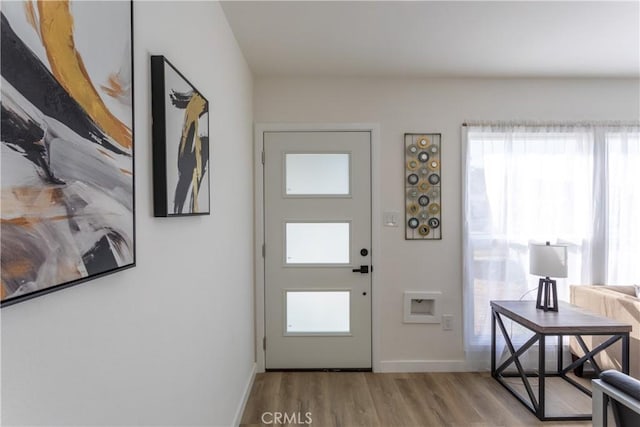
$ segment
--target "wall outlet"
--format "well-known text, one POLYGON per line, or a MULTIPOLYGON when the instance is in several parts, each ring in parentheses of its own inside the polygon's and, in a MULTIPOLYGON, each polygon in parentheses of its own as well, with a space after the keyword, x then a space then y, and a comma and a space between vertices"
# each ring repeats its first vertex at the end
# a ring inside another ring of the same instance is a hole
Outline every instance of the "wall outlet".
POLYGON ((453 316, 451 315, 443 315, 442 318, 442 329, 446 331, 454 330, 453 329, 453 316))

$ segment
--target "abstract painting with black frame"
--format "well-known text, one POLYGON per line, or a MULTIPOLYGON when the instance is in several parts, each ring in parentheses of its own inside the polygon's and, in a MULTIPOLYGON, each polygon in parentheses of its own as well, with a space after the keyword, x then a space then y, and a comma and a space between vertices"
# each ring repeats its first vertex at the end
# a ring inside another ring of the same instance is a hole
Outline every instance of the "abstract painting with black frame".
POLYGON ((159 217, 205 215, 210 213, 209 134, 209 105, 207 99, 163 56, 154 54, 151 58, 152 90, 154 202, 154 216, 159 217))
POLYGON ((115 272, 135 265, 135 240, 132 21, 132 1, 13 1, 2 2, 1 19, 1 199, 0 203, 1 265, 0 297, 2 307, 115 272))
POLYGON ((405 200, 405 240, 438 240, 442 238, 441 212, 442 207, 441 200, 441 133, 427 133, 419 134, 405 133, 404 138, 405 166, 404 182, 405 200))

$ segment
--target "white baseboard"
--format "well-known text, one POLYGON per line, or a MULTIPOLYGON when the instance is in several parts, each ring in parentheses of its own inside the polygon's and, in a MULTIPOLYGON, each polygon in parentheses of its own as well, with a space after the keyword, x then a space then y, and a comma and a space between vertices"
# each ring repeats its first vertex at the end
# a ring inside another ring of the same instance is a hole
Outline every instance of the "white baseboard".
POLYGON ((380 361, 378 365, 379 369, 376 372, 385 373, 391 373, 395 372, 399 373, 404 372, 461 372, 474 371, 474 369, 470 369, 470 367, 466 360, 394 360, 390 361, 380 361))
POLYGON ((251 371, 243 393, 241 401, 234 417, 233 426, 239 426, 242 417, 254 382, 257 371, 257 364, 254 362, 251 371))

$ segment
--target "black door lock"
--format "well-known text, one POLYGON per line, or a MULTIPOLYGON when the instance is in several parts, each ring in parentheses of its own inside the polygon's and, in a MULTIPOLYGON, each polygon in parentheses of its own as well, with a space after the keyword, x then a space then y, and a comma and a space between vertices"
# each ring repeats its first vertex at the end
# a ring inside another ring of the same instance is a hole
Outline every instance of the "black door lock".
POLYGON ((359 272, 362 274, 368 274, 369 272, 369 266, 367 265, 361 265, 359 269, 354 269, 351 271, 355 272, 359 272))

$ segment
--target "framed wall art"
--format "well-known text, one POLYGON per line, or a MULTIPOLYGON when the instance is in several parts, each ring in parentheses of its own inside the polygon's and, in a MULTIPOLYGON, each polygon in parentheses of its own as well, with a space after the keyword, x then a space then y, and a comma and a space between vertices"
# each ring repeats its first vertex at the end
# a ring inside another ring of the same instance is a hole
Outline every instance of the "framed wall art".
POLYGON ((159 217, 199 215, 210 214, 209 131, 209 105, 207 99, 163 56, 151 56, 152 88, 153 144, 154 202, 154 216, 159 217))
POLYGON ((404 183, 405 199, 405 240, 438 240, 442 238, 441 215, 441 134, 437 133, 425 134, 416 134, 406 133, 404 137, 405 165, 404 183))
POLYGON ((133 90, 132 37, 132 5, 131 1, 91 2, 73 1, 25 1, 3 2, 1 14, 1 166, 1 257, 0 303, 5 306, 134 266, 135 262, 133 90))

